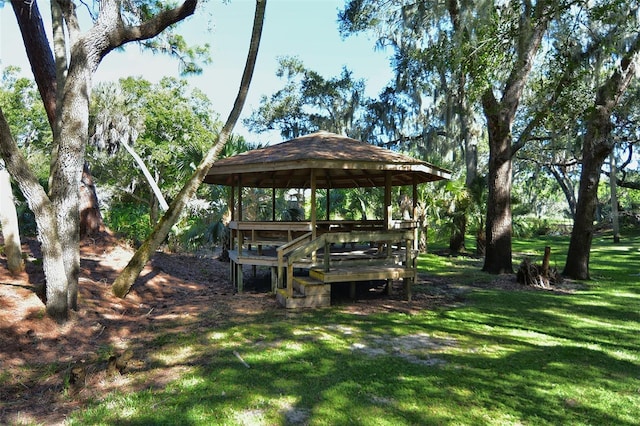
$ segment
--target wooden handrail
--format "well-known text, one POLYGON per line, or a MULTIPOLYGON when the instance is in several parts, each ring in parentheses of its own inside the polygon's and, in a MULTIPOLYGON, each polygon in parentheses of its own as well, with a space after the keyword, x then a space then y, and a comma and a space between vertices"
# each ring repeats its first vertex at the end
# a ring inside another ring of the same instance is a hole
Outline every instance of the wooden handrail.
POLYGON ((278 270, 277 274, 278 280, 277 286, 280 287, 282 283, 284 264, 284 258, 292 252, 301 246, 311 241, 313 233, 308 232, 292 240, 287 243, 276 248, 277 257, 278 263, 278 270))
MULTIPOLYGON (((325 245, 325 236, 329 234, 324 234, 314 239, 310 239, 307 243, 292 248, 287 255, 287 289, 288 297, 292 297, 293 293, 293 266, 294 262, 299 260, 316 251, 325 245)), ((279 277, 282 277, 281 271, 282 273, 281 264, 284 268, 284 251, 281 259, 279 252, 278 254, 278 259, 279 277)))
POLYGON ((311 231, 311 223, 304 221, 296 222, 298 221, 275 221, 277 222, 269 221, 231 221, 228 225, 230 229, 247 230, 262 230, 285 231, 311 231))
POLYGON ((301 244, 307 240, 310 241, 311 239, 312 233, 308 232, 278 247, 277 247, 276 251, 280 254, 281 253, 284 255, 301 245, 301 244))

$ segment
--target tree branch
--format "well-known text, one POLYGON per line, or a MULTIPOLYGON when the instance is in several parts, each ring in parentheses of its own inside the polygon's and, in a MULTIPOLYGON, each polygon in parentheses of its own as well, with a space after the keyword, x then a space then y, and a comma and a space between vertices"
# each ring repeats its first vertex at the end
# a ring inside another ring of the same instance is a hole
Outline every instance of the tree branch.
POLYGON ((130 41, 136 41, 145 40, 156 36, 169 26, 178 22, 193 14, 197 4, 197 0, 186 0, 183 4, 175 8, 161 12, 153 18, 135 27, 125 27, 122 33, 122 38, 119 40, 119 44, 112 47, 115 48, 130 41))
POLYGON ((602 44, 602 40, 598 40, 597 42, 590 45, 584 53, 581 49, 577 49, 569 60, 569 63, 551 95, 541 108, 536 111, 534 115, 520 135, 517 141, 512 145, 512 153, 514 154, 518 151, 525 145, 527 141, 532 140, 530 136, 536 128, 549 114, 554 103, 559 99, 565 88, 569 85, 572 80, 573 74, 580 63, 599 49, 602 44))
POLYGON ((43 102, 49 123, 52 129, 55 129, 56 107, 56 70, 54 58, 49 46, 49 42, 44 27, 39 9, 36 1, 30 0, 24 0, 11 2, 21 33, 28 59, 43 102))
MULTIPOLYGON (((616 177, 616 184, 617 186, 635 190, 640 190, 640 182, 632 181, 627 181, 623 179, 616 177)), ((611 173, 608 171, 603 170, 601 171, 605 176, 610 177, 611 173)))

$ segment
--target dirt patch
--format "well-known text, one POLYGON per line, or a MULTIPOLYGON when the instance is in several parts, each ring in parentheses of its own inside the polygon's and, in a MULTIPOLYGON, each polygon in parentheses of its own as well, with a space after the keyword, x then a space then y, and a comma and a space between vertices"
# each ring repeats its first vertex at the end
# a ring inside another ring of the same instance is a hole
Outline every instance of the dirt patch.
POLYGON ((437 357, 437 353, 445 349, 457 346, 457 342, 452 339, 444 339, 431 336, 425 333, 420 333, 416 334, 396 337, 392 336, 381 336, 377 335, 368 337, 365 342, 354 343, 351 348, 352 350, 362 352, 370 356, 392 355, 403 359, 411 363, 429 366, 436 366, 445 364, 444 360, 437 357))
MULTIPOLYGON (((230 322, 252 321, 252 316, 270 311, 285 318, 296 313, 279 308, 273 296, 268 293, 268 281, 260 271, 254 279, 247 279, 245 294, 236 294, 228 280, 229 264, 218 260, 216 253, 203 253, 199 255, 156 253, 136 282, 128 296, 123 300, 112 295, 110 285, 133 254, 132 249, 106 234, 98 238, 84 241, 81 247, 81 265, 79 299, 79 309, 68 323, 61 326, 46 317, 44 306, 36 293, 44 284, 39 247, 35 240, 26 241, 22 248, 27 257, 26 272, 13 276, 7 272, 5 258, 0 258, 0 424, 62 424, 70 412, 82 407, 89 401, 115 390, 126 392, 146 388, 161 388, 185 372, 185 366, 160 368, 151 365, 145 353, 158 335, 210 330, 230 322), (145 383, 135 383, 123 372, 146 370, 145 383)), ((419 289, 411 302, 404 301, 399 283, 391 296, 373 287, 360 294, 357 301, 337 299, 333 302, 337 309, 361 315, 386 312, 416 313, 422 310, 463 302, 466 289, 432 277, 420 276, 417 283, 419 289)), ((427 347, 406 348, 407 342, 399 341, 400 353, 425 359, 423 352, 427 347)), ((419 336, 410 342, 425 342, 425 336, 419 336)), ((252 270, 248 266, 244 276, 251 278, 252 270)))

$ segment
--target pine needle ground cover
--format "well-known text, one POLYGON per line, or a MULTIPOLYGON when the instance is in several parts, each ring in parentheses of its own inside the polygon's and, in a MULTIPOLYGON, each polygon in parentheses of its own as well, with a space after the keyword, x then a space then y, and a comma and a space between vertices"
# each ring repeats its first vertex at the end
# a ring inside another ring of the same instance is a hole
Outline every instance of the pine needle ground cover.
MULTIPOLYGON (((621 244, 614 245, 606 235, 595 239, 591 260, 591 282, 567 283, 555 291, 523 288, 509 278, 481 274, 481 258, 421 255, 419 268, 428 279, 416 289, 416 297, 435 295, 444 291, 455 293, 449 302, 434 310, 361 313, 341 306, 298 312, 275 311, 268 314, 255 313, 235 322, 202 320, 209 325, 194 331, 161 333, 148 349, 151 361, 142 369, 129 372, 122 379, 138 385, 136 391, 123 393, 115 389, 72 415, 69 424, 283 425, 288 424, 331 425, 476 424, 517 425, 597 424, 636 425, 640 413, 640 236, 624 236, 621 244), (170 381, 150 380, 151 371, 167 372, 170 381), (496 280, 506 280, 513 285, 492 285, 496 280)), ((514 268, 524 256, 539 260, 546 244, 552 246, 551 266, 563 267, 567 239, 557 238, 514 242, 514 268)))

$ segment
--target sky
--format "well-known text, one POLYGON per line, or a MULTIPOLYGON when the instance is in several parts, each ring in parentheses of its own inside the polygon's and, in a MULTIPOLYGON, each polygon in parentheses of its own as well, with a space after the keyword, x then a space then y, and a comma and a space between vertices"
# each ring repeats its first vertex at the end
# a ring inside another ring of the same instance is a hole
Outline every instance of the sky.
MULTIPOLYGON (((375 40, 368 35, 357 35, 342 39, 338 32, 337 14, 344 6, 345 0, 268 0, 261 43, 256 66, 247 101, 235 130, 250 142, 273 143, 282 140, 277 133, 258 135, 249 132, 240 121, 258 108, 261 95, 270 96, 285 84, 275 76, 278 57, 293 56, 300 58, 306 67, 319 73, 326 79, 338 76, 344 66, 353 72, 354 78, 365 79, 367 96, 375 97, 392 78, 389 62, 390 51, 375 51, 375 40)), ((197 87, 207 94, 221 120, 226 120, 235 99, 244 67, 252 29, 255 4, 253 0, 210 0, 199 5, 194 15, 178 25, 177 30, 192 44, 210 43, 212 63, 205 66, 201 75, 185 78, 193 87, 197 87)), ((180 77, 177 60, 164 56, 142 52, 137 45, 128 45, 124 51, 112 51, 103 60, 94 77, 94 82, 113 81, 126 76, 140 76, 155 83, 164 76, 180 77)), ((30 69, 12 9, 8 3, 0 10, 0 67, 15 65, 21 67, 24 74, 30 77, 30 69)), ((49 2, 40 0, 38 4, 51 41, 49 10, 49 2)), ((86 24, 82 30, 90 28, 86 24)))

